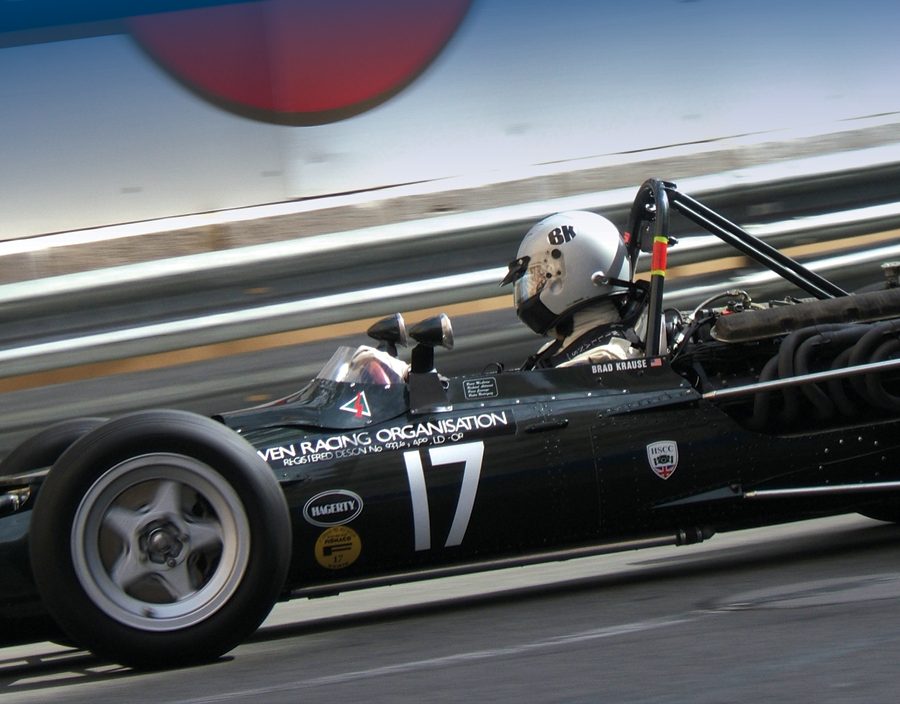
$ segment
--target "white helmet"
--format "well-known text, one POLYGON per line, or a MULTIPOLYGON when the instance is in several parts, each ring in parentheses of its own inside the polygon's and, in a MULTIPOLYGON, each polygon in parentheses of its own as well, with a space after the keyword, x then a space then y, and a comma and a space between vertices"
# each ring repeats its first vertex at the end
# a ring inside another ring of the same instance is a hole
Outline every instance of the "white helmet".
POLYGON ((515 282, 514 300, 518 317, 535 332, 544 334, 563 319, 588 303, 599 298, 628 291, 619 283, 631 282, 633 274, 624 242, 615 225, 603 216, 588 211, 567 211, 550 216, 534 225, 526 234, 519 248, 516 259, 509 264, 509 272, 500 285, 515 282), (591 278, 598 273, 605 279, 595 284, 591 278))

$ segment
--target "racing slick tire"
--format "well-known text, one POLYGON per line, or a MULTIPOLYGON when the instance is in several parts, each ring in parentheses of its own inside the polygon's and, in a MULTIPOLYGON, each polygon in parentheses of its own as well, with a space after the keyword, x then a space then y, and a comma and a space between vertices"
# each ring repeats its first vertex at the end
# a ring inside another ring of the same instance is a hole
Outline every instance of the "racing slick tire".
POLYGON ((259 626, 281 593, 291 555, 291 523, 284 495, 270 468, 246 440, 215 420, 182 411, 143 411, 112 420, 75 442, 57 461, 41 488, 32 516, 30 540, 32 570, 45 608, 77 644, 116 662, 139 668, 179 667, 209 661, 229 651, 259 626))
POLYGON ((86 417, 64 420, 56 423, 24 440, 11 451, 0 464, 0 476, 14 475, 51 466, 72 443, 104 423, 107 419, 86 417))
MULTIPOLYGON (((28 437, 13 449, 0 463, 0 476, 12 476, 50 467, 69 446, 79 438, 103 424, 108 419, 86 417, 62 420, 28 437)), ((73 642, 61 631, 57 623, 48 615, 43 614, 15 620, 3 619, 0 623, 4 640, 29 642, 36 638, 41 638, 67 646, 72 646, 73 642)))

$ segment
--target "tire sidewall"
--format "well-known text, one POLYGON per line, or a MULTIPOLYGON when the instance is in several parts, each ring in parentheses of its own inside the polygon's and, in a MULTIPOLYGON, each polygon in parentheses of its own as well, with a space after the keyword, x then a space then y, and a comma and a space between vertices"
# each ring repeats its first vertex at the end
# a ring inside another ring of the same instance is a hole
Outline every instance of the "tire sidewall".
POLYGON ((280 595, 290 558, 290 520, 284 496, 272 472, 250 444, 228 428, 208 418, 180 411, 152 411, 128 415, 107 423, 74 443, 58 460, 41 489, 33 512, 30 543, 35 579, 47 610, 77 643, 113 660, 141 667, 180 666, 211 659, 229 650, 258 627, 280 595), (250 550, 245 572, 230 600, 201 622, 173 631, 146 631, 120 623, 96 605, 82 587, 72 558, 71 537, 73 522, 83 497, 104 473, 124 460, 151 453, 166 453, 187 456, 205 463, 227 482, 241 500, 250 528, 250 550))
POLYGON ((0 476, 14 475, 52 466, 70 445, 80 438, 104 424, 107 420, 103 418, 84 417, 60 421, 35 434, 30 436, 16 446, 0 463, 0 476))

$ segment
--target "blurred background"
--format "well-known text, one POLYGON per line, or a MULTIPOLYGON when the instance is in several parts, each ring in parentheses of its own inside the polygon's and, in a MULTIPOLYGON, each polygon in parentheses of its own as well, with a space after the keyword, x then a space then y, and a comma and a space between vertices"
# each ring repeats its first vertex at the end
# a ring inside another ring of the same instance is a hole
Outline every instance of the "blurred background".
MULTIPOLYGON (((571 0, 265 0, 257 2, 0 2, 0 455, 53 420, 76 416, 108 416, 159 405, 212 413, 279 398, 312 377, 339 342, 363 343, 369 323, 397 310, 411 323, 440 310, 452 315, 457 345, 437 358, 443 373, 476 372, 495 360, 513 367, 543 342, 516 320, 509 293, 496 286, 527 228, 543 216, 565 208, 596 209, 623 226, 631 200, 645 178, 663 177, 852 291, 880 279, 879 264, 900 257, 900 43, 896 41, 900 8, 894 0, 714 0, 646 0, 638 4, 571 0)), ((750 262, 679 222, 680 243, 670 252, 669 302, 687 308, 718 290, 742 286, 758 299, 789 295, 750 262)))

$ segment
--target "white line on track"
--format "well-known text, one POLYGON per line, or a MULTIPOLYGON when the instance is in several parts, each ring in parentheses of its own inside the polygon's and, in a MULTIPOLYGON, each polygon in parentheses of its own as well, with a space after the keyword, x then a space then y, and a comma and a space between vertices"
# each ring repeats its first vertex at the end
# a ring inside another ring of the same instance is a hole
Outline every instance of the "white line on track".
POLYGON ((679 615, 629 623, 556 636, 531 642, 496 648, 459 653, 438 657, 412 661, 300 680, 269 686, 181 700, 172 704, 204 704, 232 700, 246 700, 271 694, 345 683, 373 678, 448 667, 479 661, 494 659, 530 653, 578 643, 609 638, 668 627, 692 621, 710 613, 697 611, 679 615))

